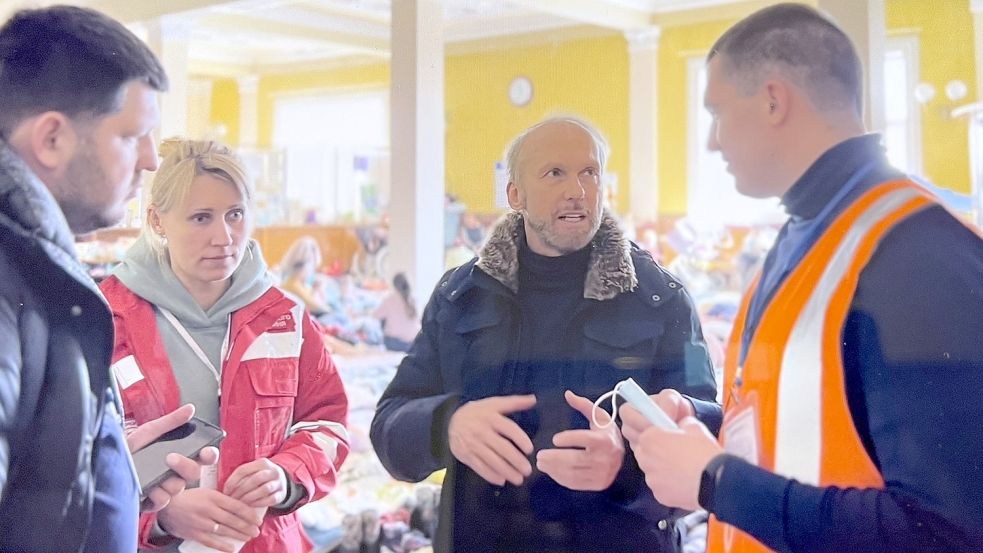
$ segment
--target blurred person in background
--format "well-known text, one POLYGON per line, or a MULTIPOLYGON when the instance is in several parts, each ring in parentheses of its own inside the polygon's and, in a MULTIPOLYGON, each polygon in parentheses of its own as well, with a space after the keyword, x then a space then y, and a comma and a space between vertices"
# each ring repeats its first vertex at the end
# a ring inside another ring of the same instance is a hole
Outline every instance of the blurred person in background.
POLYGON ((404 352, 408 350, 411 343, 421 328, 420 322, 408 279, 404 272, 399 272, 393 277, 392 284, 393 288, 383 299, 373 313, 374 317, 379 320, 383 331, 383 341, 387 350, 404 352))
POLYGON ((280 285, 283 290, 294 295, 302 301, 315 319, 322 324, 324 340, 329 350, 333 353, 343 355, 352 355, 365 351, 355 340, 348 340, 337 336, 342 330, 336 323, 345 318, 338 316, 338 312, 325 299, 325 287, 317 272, 322 263, 322 252, 317 242, 312 236, 302 236, 293 242, 285 254, 279 265, 280 285))

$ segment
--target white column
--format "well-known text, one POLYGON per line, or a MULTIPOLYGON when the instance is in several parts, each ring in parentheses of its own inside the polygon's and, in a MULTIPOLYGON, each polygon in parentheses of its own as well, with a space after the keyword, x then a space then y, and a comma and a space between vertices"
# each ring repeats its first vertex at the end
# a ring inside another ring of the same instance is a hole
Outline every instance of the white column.
POLYGON ((635 225, 652 222, 657 218, 659 185, 658 180, 658 50, 661 27, 653 27, 624 32, 628 43, 629 61, 629 159, 630 211, 635 225))
POLYGON ((240 105, 239 146, 256 147, 258 143, 258 93, 259 75, 245 75, 237 78, 240 105))
POLYGON ((206 137, 210 124, 211 102, 213 84, 211 80, 203 79, 188 79, 187 84, 188 89, 187 112, 187 123, 186 132, 188 137, 198 139, 206 137))
POLYGON ((973 15, 976 70, 976 101, 983 101, 983 0, 971 0, 971 10, 973 15))
POLYGON ((400 0, 392 3, 391 46, 391 186, 388 270, 391 275, 402 270, 410 277, 418 303, 423 304, 442 274, 444 254, 443 234, 444 220, 444 164, 445 148, 443 14, 440 0, 400 0))
POLYGON ((831 15, 854 43, 865 70, 865 122, 869 131, 882 132, 885 126, 885 96, 883 68, 886 36, 885 7, 885 0, 818 0, 817 6, 831 15))
POLYGON ((169 15, 147 23, 148 35, 148 43, 162 64, 168 76, 169 82, 169 91, 161 96, 161 123, 159 127, 159 137, 164 138, 187 135, 188 129, 187 121, 188 113, 188 53, 190 38, 190 22, 169 15))

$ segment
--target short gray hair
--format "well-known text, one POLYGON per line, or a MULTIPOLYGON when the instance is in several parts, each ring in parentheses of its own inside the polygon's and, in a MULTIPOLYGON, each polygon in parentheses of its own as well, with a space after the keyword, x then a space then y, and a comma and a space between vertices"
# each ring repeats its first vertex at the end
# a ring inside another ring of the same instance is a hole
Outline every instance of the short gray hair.
POLYGON ((759 88, 770 72, 776 71, 804 89, 817 109, 827 111, 854 109, 859 116, 863 113, 863 67, 851 40, 832 20, 815 8, 800 4, 787 3, 776 5, 757 11, 728 29, 715 43, 707 57, 707 63, 719 54, 723 68, 743 93, 752 94, 759 88))
POLYGON ((534 131, 542 127, 553 124, 562 123, 572 124, 580 127, 590 135, 597 150, 599 169, 603 175, 610 150, 607 141, 598 129, 585 119, 572 115, 555 115, 547 118, 526 129, 512 140, 507 147, 504 154, 507 173, 507 181, 517 183, 517 167, 519 155, 526 138, 534 131))

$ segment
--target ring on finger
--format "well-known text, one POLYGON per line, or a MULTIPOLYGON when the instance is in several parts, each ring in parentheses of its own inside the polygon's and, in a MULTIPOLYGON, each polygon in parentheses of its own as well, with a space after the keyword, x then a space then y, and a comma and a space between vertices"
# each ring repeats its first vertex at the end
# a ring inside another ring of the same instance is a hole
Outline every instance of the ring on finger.
POLYGON ((220 528, 220 524, 217 522, 215 522, 212 530, 212 534, 217 534, 220 528))

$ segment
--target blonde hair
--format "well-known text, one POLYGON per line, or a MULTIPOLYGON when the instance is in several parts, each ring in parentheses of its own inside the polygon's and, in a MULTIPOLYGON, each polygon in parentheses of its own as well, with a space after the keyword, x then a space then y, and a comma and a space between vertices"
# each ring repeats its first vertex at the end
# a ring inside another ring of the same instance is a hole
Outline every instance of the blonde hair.
MULTIPOLYGON (((235 186, 243 198, 246 205, 251 206, 253 191, 253 183, 246 170, 243 162, 228 146, 214 141, 196 140, 175 137, 164 140, 160 145, 159 154, 162 160, 151 185, 149 202, 161 213, 166 213, 185 200, 191 192, 191 185, 195 177, 205 174, 211 175, 227 181, 235 186)), ((166 257, 166 241, 151 229, 149 219, 142 232, 151 248, 161 258, 166 257)))
POLYGON ((322 264, 322 256, 320 247, 317 241, 311 236, 302 236, 293 242, 284 255, 279 266, 282 282, 289 280, 299 274, 301 270, 309 266, 316 270, 322 264))

